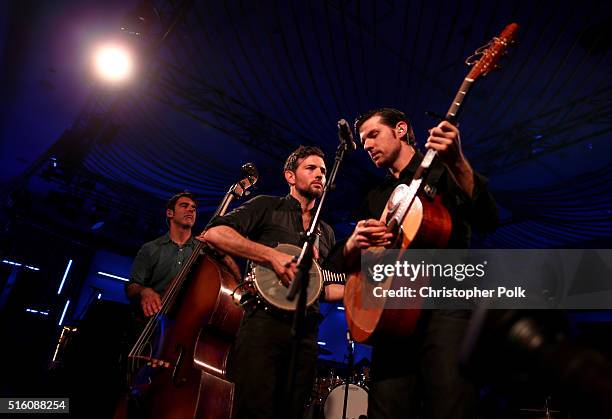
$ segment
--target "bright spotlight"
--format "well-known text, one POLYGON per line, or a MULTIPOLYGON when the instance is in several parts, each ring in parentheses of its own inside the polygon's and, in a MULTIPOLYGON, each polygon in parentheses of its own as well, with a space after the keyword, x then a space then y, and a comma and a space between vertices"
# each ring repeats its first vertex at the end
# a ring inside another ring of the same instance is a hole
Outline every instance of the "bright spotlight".
POLYGON ((117 82, 122 81, 128 78, 132 69, 132 61, 129 52, 121 47, 113 46, 108 46, 99 49, 95 56, 95 64, 96 70, 99 76, 104 79, 111 82, 117 82))

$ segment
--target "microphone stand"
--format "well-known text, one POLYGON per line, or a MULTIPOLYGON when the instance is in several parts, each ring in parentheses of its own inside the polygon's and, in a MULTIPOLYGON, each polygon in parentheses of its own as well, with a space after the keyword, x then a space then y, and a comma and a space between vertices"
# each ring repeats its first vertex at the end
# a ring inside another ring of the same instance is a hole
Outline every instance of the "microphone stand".
POLYGON ((287 396, 285 401, 289 407, 288 412, 293 412, 293 408, 300 408, 293 405, 293 398, 296 373, 296 364, 299 351, 299 344, 306 331, 306 310, 307 292, 310 278, 309 273, 312 266, 313 258, 313 248, 320 219, 320 213, 329 191, 335 189, 335 180, 341 163, 349 147, 346 142, 341 140, 336 152, 334 165, 329 174, 328 180, 318 204, 318 206, 309 228, 300 254, 297 261, 297 271, 295 277, 290 286, 289 291, 286 297, 288 301, 294 301, 297 295, 298 298, 291 331, 292 343, 292 347, 288 374, 287 396))
POLYGON ((349 388, 354 376, 354 342, 351 335, 350 336, 350 331, 347 331, 347 339, 348 365, 348 369, 344 391, 343 405, 343 409, 342 418, 347 418, 347 409, 349 388))

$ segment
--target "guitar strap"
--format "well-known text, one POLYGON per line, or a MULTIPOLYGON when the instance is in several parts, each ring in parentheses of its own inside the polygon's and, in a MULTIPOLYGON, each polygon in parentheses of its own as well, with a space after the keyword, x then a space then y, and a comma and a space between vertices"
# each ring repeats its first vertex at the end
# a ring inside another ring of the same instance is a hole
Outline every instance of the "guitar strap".
POLYGON ((439 160, 435 159, 430 168, 426 176, 423 189, 423 191, 427 197, 431 200, 435 198, 437 191, 437 186, 439 181, 441 177, 444 172, 445 166, 439 160))

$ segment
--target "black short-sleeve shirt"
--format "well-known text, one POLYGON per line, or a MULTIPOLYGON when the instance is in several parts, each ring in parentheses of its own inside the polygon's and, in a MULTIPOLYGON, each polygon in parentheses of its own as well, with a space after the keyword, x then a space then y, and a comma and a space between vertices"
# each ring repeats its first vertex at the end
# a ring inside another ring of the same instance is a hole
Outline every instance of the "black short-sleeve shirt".
MULTIPOLYGON (((302 245, 305 232, 303 226, 300 203, 290 195, 283 197, 260 195, 248 201, 224 216, 219 216, 212 220, 208 228, 220 225, 226 225, 233 228, 242 235, 254 241, 270 247, 275 247, 281 243, 292 244, 298 246, 302 245)), ((321 260, 326 258, 335 241, 334 232, 329 225, 321 221, 320 226, 321 233, 318 246, 321 260)))
MULTIPOLYGON (((215 217, 207 228, 223 225, 231 227, 244 236, 251 240, 270 247, 275 247, 279 244, 285 243, 301 247, 305 236, 300 203, 289 194, 284 197, 279 197, 264 195, 257 196, 224 216, 215 217)), ((329 225, 321 221, 319 225, 320 233, 317 244, 320 258, 319 262, 324 262, 335 243, 335 238, 333 230, 329 225)), ((315 314, 319 312, 319 306, 317 302, 309 307, 309 312, 315 314)))

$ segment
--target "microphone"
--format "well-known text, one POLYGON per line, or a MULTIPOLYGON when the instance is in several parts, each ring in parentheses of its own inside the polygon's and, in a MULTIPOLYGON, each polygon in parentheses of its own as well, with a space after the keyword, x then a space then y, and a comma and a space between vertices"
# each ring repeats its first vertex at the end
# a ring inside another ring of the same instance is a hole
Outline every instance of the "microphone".
POLYGON ((356 151, 356 146, 351 129, 348 123, 345 119, 340 119, 337 124, 338 126, 338 135, 340 143, 346 145, 346 151, 351 152, 356 151))
POLYGON ((256 183, 259 177, 259 173, 256 167, 253 163, 247 162, 241 168, 241 175, 247 178, 242 180, 239 183, 241 187, 242 187, 244 191, 244 195, 246 196, 250 195, 250 191, 248 189, 256 183))
POLYGON ((255 180, 255 181, 259 178, 259 173, 256 167, 253 163, 249 162, 246 162, 241 168, 241 172, 243 176, 245 176, 256 179, 255 180))

